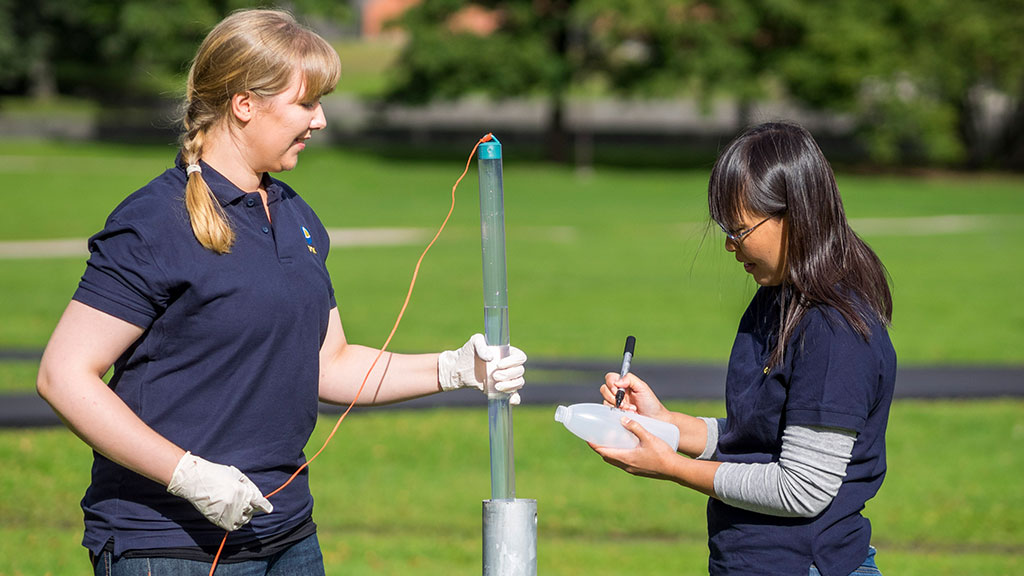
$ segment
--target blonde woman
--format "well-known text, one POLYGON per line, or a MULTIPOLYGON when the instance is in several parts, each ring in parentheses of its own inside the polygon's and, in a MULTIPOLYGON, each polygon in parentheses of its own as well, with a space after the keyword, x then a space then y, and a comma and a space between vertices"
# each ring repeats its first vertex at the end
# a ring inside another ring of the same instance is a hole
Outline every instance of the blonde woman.
MULTIPOLYGON (((233 531, 220 558, 219 574, 324 574, 305 470, 270 502, 263 496, 284 483, 305 461, 303 449, 316 423, 318 401, 349 404, 379 350, 347 343, 326 265, 330 237, 311 208, 288 186, 268 174, 293 169, 310 136, 327 125, 319 98, 333 90, 341 72, 337 55, 327 42, 282 11, 250 10, 233 13, 214 28, 200 46, 189 74, 180 153, 174 166, 125 199, 89 243, 91 255, 79 286, 56 328, 41 361, 37 389, 73 431, 94 449, 92 480, 83 500, 86 546, 97 574, 207 574, 226 530, 233 531), (109 386, 101 379, 114 366, 109 386)), ((523 382, 525 355, 517 349, 501 361, 478 334, 459 349, 438 354, 384 355, 359 403, 382 404, 467 386, 483 388, 485 381, 513 395, 523 382)))

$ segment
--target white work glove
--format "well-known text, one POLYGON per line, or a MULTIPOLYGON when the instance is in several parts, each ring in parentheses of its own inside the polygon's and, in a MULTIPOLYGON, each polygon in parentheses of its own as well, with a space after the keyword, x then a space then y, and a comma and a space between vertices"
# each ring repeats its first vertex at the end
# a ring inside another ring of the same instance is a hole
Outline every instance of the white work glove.
POLYGON ((274 508, 253 482, 236 468, 213 463, 186 452, 177 465, 167 489, 168 492, 187 500, 210 521, 225 530, 230 531, 237 530, 250 521, 257 512, 270 513, 274 508))
POLYGON ((474 334, 460 350, 441 352, 438 361, 438 375, 440 384, 443 390, 447 391, 465 387, 473 387, 486 393, 496 391, 510 394, 510 404, 517 405, 521 402, 517 391, 525 384, 524 376, 527 357, 524 351, 509 345, 509 354, 505 358, 500 358, 501 346, 488 346, 483 334, 474 334))

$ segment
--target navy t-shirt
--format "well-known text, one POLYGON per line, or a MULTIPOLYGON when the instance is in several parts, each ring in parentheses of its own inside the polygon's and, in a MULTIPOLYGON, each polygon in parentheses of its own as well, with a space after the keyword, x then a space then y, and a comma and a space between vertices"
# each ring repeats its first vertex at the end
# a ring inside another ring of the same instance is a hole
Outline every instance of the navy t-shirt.
POLYGON ((719 439, 717 459, 724 462, 769 463, 779 460, 783 429, 788 425, 838 427, 858 433, 842 485, 832 503, 815 518, 794 518, 766 515, 733 507, 714 498, 708 501, 710 574, 806 574, 813 562, 824 576, 846 576, 862 563, 868 554, 871 531, 870 522, 860 514, 866 502, 876 494, 885 476, 885 433, 895 381, 896 355, 884 326, 875 322, 868 340, 858 335, 838 311, 829 307, 809 308, 787 346, 783 365, 768 369, 768 360, 775 346, 780 318, 779 288, 760 288, 742 318, 730 357, 726 387, 727 421, 719 439))
MULTIPOLYGON (((336 304, 326 264, 329 236, 312 209, 288 185, 267 176, 264 181, 271 218, 267 216, 258 192, 245 193, 204 163, 202 174, 229 218, 237 239, 228 254, 218 254, 202 247, 193 235, 184 202, 185 172, 179 163, 124 200, 110 215, 103 230, 89 240, 90 259, 73 299, 144 329, 142 336, 116 361, 110 387, 146 423, 178 446, 212 462, 238 467, 266 494, 278 488, 305 460, 303 449, 316 423, 318 404, 319 350, 327 331, 329 312, 336 304)), ((132 549, 218 546, 225 532, 203 517, 188 501, 168 493, 165 487, 95 454, 91 482, 82 502, 85 518, 84 545, 97 554, 112 537, 116 554, 132 549)), ((274 512, 258 516, 228 539, 230 544, 252 543, 287 531, 310 519, 313 504, 305 471, 273 499, 274 512)))

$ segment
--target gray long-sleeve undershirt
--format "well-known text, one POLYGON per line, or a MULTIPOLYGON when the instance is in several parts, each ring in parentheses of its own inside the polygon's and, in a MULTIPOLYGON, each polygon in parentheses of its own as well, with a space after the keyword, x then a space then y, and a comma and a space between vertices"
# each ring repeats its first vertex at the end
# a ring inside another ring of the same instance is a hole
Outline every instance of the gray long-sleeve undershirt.
MULTIPOLYGON (((854 432, 842 428, 822 427, 787 426, 784 430, 779 462, 761 464, 722 463, 715 474, 714 487, 717 498, 735 507, 770 515, 792 517, 815 517, 827 507, 838 492, 851 457, 856 436, 854 432)), ((717 450, 720 427, 724 425, 724 419, 702 418, 707 425, 708 437, 704 451, 697 459, 709 460, 713 458, 717 450)))

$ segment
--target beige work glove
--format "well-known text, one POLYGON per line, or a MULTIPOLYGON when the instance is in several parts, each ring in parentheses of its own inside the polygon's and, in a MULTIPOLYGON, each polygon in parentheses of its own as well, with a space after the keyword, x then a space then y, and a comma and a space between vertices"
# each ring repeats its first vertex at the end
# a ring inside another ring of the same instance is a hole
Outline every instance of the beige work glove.
POLYGON ((527 357, 524 351, 509 345, 509 354, 501 359, 501 346, 488 346, 483 334, 474 334, 459 350, 445 351, 440 354, 438 361, 438 375, 440 384, 443 390, 447 391, 465 387, 473 387, 486 393, 496 391, 510 394, 509 404, 518 405, 520 401, 518 390, 524 386, 525 364, 527 357))
POLYGON ((167 489, 168 492, 187 500, 210 521, 225 530, 232 531, 239 529, 251 520, 257 512, 270 513, 274 508, 253 482, 236 468, 213 463, 186 452, 177 465, 167 489))

